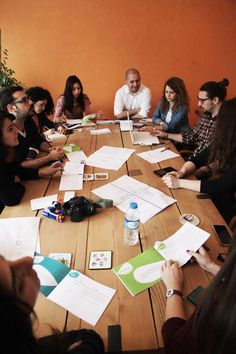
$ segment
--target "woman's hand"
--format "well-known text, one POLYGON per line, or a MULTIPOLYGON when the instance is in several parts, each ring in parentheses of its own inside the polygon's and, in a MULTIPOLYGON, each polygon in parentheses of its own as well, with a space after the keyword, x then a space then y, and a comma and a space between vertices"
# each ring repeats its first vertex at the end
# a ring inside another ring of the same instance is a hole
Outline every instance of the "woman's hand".
POLYGON ((180 180, 176 177, 176 173, 175 171, 175 175, 174 177, 173 172, 171 172, 162 177, 162 179, 166 186, 173 189, 177 189, 180 188, 179 181, 180 180))
POLYGON ((100 120, 104 119, 104 115, 102 111, 98 111, 100 112, 96 113, 96 120, 100 120))
POLYGON ((200 247, 199 252, 199 253, 188 250, 187 253, 193 257, 197 261, 200 266, 200 267, 214 275, 220 270, 220 266, 215 263, 211 258, 203 247, 200 247))
POLYGON ((153 126, 146 126, 139 128, 138 131, 144 132, 148 132, 152 133, 153 129, 153 126))
POLYGON ((179 266, 178 262, 173 261, 171 260, 167 260, 169 261, 165 261, 161 268, 161 277, 165 284, 167 289, 174 289, 182 291, 183 281, 183 274, 182 270, 179 266))
POLYGON ((61 124, 59 127, 58 125, 57 131, 62 134, 66 134, 66 130, 61 124))
POLYGON ((52 165, 39 168, 38 173, 39 177, 41 178, 53 176, 55 174, 59 171, 61 172, 63 169, 62 163, 58 161, 52 164, 52 165))

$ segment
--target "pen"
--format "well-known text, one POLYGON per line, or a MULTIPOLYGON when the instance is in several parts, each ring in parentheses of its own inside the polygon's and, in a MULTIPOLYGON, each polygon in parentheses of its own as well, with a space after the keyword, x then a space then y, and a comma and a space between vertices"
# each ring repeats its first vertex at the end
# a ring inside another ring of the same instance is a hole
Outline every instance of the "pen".
POLYGON ((47 126, 43 126, 44 129, 49 130, 50 130, 47 126))
POLYGON ((163 149, 159 152, 162 152, 169 149, 169 147, 167 147, 163 149))

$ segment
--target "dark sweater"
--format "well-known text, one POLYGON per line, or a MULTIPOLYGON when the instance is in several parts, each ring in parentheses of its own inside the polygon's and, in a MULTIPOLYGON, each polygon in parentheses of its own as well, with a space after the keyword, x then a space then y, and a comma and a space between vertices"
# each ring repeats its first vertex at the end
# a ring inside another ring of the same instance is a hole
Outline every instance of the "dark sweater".
POLYGON ((27 169, 20 166, 13 162, 13 163, 6 164, 8 163, 0 164, 0 202, 4 205, 11 206, 19 204, 20 201, 23 196, 25 191, 25 187, 19 182, 15 182, 15 178, 16 174, 21 180, 36 179, 38 178, 38 170, 34 169, 27 169))
MULTIPOLYGON (((206 193, 212 196, 212 200, 224 218, 228 222, 236 213, 236 202, 234 198, 234 195, 236 191, 236 165, 231 170, 221 177, 215 181, 209 181, 201 180, 200 192, 206 193)), ((198 168, 202 166, 207 165, 208 161, 209 151, 209 147, 190 159, 195 165, 198 168)))

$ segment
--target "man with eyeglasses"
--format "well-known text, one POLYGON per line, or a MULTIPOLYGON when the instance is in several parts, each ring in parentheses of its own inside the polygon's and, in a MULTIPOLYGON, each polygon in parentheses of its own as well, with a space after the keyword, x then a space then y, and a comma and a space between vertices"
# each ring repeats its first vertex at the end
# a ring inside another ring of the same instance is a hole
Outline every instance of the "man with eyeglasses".
POLYGON ((197 98, 198 100, 198 106, 203 112, 203 116, 199 120, 194 128, 180 134, 168 133, 162 131, 158 131, 154 133, 156 136, 170 139, 179 143, 190 144, 194 147, 193 155, 195 155, 202 151, 210 145, 211 141, 212 134, 214 130, 216 122, 216 118, 218 114, 220 107, 222 103, 225 99, 227 92, 226 88, 230 82, 226 79, 221 80, 223 81, 218 82, 212 81, 204 83, 201 87, 197 98))
POLYGON ((151 107, 151 92, 149 88, 141 84, 141 79, 139 71, 136 69, 132 68, 127 70, 126 75, 125 73, 126 84, 121 87, 121 88, 117 90, 115 97, 114 106, 114 114, 117 119, 127 119, 127 110, 130 118, 147 118, 149 111, 151 107))
POLYGON ((14 148, 14 155, 16 162, 20 164, 22 167, 36 169, 47 164, 51 161, 56 161, 61 159, 64 154, 61 147, 52 148, 50 144, 44 140, 42 136, 38 133, 37 128, 32 118, 33 112, 32 103, 21 86, 14 87, 7 87, 0 92, 0 103, 1 109, 14 115, 15 117, 14 123, 18 129, 19 144, 14 148))

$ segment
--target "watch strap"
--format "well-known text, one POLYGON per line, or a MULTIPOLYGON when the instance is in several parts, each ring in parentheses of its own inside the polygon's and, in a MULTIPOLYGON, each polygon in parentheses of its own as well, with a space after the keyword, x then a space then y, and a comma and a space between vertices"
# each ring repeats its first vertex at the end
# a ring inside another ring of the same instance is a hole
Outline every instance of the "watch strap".
POLYGON ((178 295, 182 297, 183 298, 184 298, 183 294, 180 290, 172 289, 168 289, 166 293, 166 297, 168 298, 174 295, 178 295))

